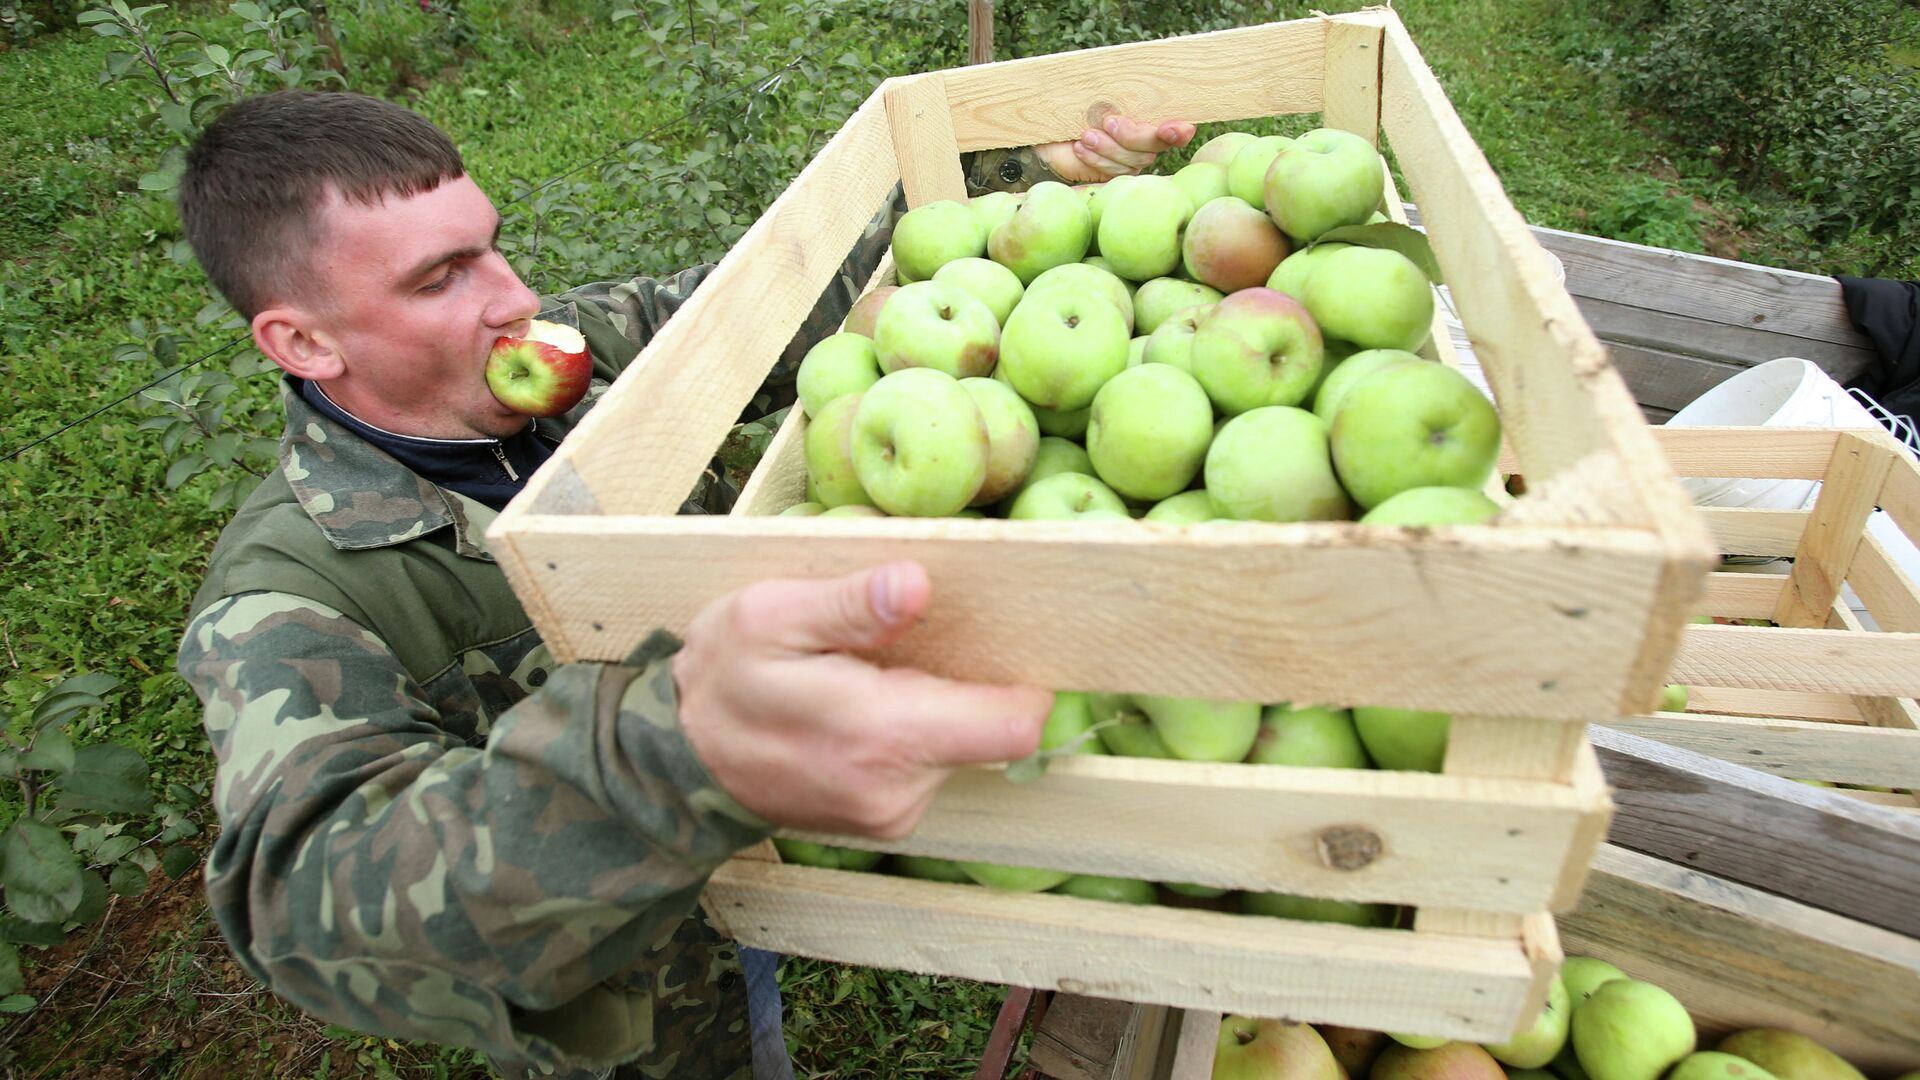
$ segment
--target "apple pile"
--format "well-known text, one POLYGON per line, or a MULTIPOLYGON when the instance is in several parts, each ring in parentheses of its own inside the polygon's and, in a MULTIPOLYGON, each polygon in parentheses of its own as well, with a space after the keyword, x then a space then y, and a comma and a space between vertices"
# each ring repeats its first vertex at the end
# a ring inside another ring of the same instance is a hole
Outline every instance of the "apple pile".
MULTIPOLYGON (((1660 986, 1633 979, 1615 965, 1594 958, 1569 956, 1551 985, 1546 1005, 1530 1027, 1504 1043, 1480 1045, 1412 1035, 1230 1015, 1222 1021, 1213 1070, 1214 1080, 1627 1080, 1862 1080, 1862 1072, 1811 1038, 1785 1029, 1755 1028, 1729 1034, 1711 1051, 1699 1050, 1695 1023, 1680 1002, 1660 986)), ((1900 1080, 1920 1080, 1918 1072, 1900 1080)))

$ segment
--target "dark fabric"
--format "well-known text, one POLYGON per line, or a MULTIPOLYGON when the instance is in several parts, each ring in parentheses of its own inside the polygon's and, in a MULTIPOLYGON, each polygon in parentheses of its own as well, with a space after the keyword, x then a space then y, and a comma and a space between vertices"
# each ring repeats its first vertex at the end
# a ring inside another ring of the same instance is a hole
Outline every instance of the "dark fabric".
POLYGON ((1920 282, 1837 276, 1851 323, 1873 341, 1879 360, 1848 385, 1863 390, 1890 412, 1912 419, 1920 415, 1920 282))
POLYGON ((318 385, 289 375, 287 379, 314 409, 374 445, 419 476, 443 488, 460 493, 496 511, 503 510, 509 500, 521 490, 532 473, 552 455, 556 444, 538 434, 532 420, 517 434, 504 439, 443 440, 396 434, 366 423, 333 402, 318 385))

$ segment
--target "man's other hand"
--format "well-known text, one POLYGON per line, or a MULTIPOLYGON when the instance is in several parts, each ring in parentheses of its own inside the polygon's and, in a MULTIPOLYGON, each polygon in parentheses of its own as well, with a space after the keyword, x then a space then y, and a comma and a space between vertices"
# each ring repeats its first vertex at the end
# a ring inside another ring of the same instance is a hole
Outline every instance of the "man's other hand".
POLYGON ((854 654, 884 648, 913 627, 928 607, 932 586, 918 562, 894 562, 837 579, 763 581, 718 599, 696 616, 674 661, 682 728, 715 780, 747 809, 780 826, 894 839, 911 833, 942 782, 956 765, 1015 761, 1034 752, 1053 700, 1050 691, 953 681, 908 668, 881 668, 854 654))
POLYGON ((1187 144, 1195 134, 1195 124, 1182 121, 1147 123, 1116 115, 1105 118, 1101 127, 1089 128, 1076 140, 1035 146, 1035 151, 1053 171, 1072 183, 1102 183, 1116 176, 1138 173, 1152 166, 1160 152, 1187 144))

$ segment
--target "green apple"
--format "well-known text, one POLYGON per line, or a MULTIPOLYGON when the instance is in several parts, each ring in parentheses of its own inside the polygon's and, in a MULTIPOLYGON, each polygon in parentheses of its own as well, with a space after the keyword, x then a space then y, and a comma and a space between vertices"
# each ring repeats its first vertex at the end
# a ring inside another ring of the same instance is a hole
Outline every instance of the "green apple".
POLYGON ((1084 437, 1090 419, 1090 407, 1070 410, 1047 409, 1039 406, 1033 406, 1036 419, 1043 436, 1076 439, 1084 437))
MULTIPOLYGON (((1043 728, 1040 743, 1041 750, 1054 750, 1066 745, 1088 731, 1094 723, 1087 693, 1074 691, 1059 691, 1054 694, 1054 702, 1043 728)), ((1079 744, 1076 753, 1105 754, 1106 750, 1096 734, 1079 744)))
POLYGON ((1170 365, 1191 373, 1193 336, 1202 322, 1218 305, 1196 305, 1178 312, 1161 322, 1157 329, 1144 339, 1145 343, 1142 354, 1142 362, 1170 365))
POLYGON ((956 861, 962 871, 979 884, 998 890, 1016 892, 1042 892, 1053 888, 1073 876, 1070 872, 975 861, 956 861))
POLYGON ((1056 436, 1043 436, 1038 443, 1034 465, 1017 491, 1024 491, 1039 481, 1060 473, 1078 473, 1090 476, 1096 475, 1090 457, 1082 446, 1069 439, 1056 436))
POLYGON ((1451 719, 1448 713, 1363 706, 1352 709, 1356 731, 1377 768, 1390 770, 1436 772, 1442 771, 1451 719))
POLYGON ((1201 899, 1210 899, 1225 896, 1229 890, 1220 888, 1180 882, 1161 882, 1167 889, 1177 895, 1201 899))
POLYGON ((1359 135, 1338 129, 1321 128, 1300 135, 1276 154, 1264 178, 1265 208, 1277 225, 1291 237, 1310 242, 1333 228, 1364 223, 1383 201, 1386 177, 1385 162, 1373 145, 1359 135))
POLYGON ((981 226, 983 239, 991 236, 995 229, 1015 215, 1021 202, 1020 194, 1001 191, 994 191, 968 200, 967 206, 981 226))
POLYGON ((1002 326, 1024 294, 1023 285, 1011 270, 988 259, 976 257, 967 257, 948 262, 932 275, 932 281, 958 288, 984 303, 994 315, 997 326, 1002 326))
POLYGON ((1525 1069, 1521 1068, 1508 1068, 1506 1072, 1507 1080, 1556 1080, 1556 1074, 1544 1068, 1525 1069))
POLYGON ((1145 362, 1145 348, 1150 338, 1146 336, 1137 336, 1129 340, 1128 368, 1136 367, 1145 362))
POLYGON ((1093 695, 1091 700, 1096 722, 1112 722, 1099 730, 1098 737, 1112 755, 1125 757, 1171 759, 1175 756, 1155 729, 1144 712, 1132 706, 1124 695, 1093 695))
POLYGON ((825 518, 877 518, 889 516, 885 512, 874 506, 861 504, 847 504, 826 509, 819 516, 825 518))
POLYGON ((1271 135, 1257 138, 1242 147, 1234 156, 1228 166, 1227 176, 1229 193, 1245 201, 1258 210, 1265 211, 1265 176, 1273 160, 1284 147, 1293 141, 1287 136, 1271 135))
POLYGON ((818 516, 827 509, 823 504, 812 501, 806 501, 787 508, 776 516, 818 516))
POLYGON ((893 867, 903 875, 919 879, 958 884, 975 884, 974 879, 970 877, 952 860, 935 857, 895 854, 890 857, 893 867))
POLYGON ((960 380, 960 385, 972 398, 986 425, 989 446, 986 478, 969 505, 980 506, 995 502, 1019 489, 1035 463, 1040 436, 1037 422, 1029 405, 1007 384, 988 378, 974 377, 960 380))
POLYGON ((1224 295, 1217 290, 1203 284, 1170 277, 1159 277, 1142 283, 1134 294, 1135 312, 1134 330, 1137 334, 1150 335, 1167 319, 1177 313, 1190 307, 1213 305, 1224 299, 1224 295))
POLYGON ((879 861, 882 853, 775 836, 773 843, 783 860, 789 863, 832 869, 867 871, 879 861))
POLYGON ((1132 291, 1122 279, 1110 270, 1088 262, 1078 262, 1053 268, 1036 277, 1027 290, 1028 295, 1040 295, 1055 288, 1075 288, 1109 299, 1122 315, 1131 335, 1134 324, 1134 309, 1132 291))
POLYGON ((1175 172, 1171 178, 1187 197, 1190 206, 1189 217, 1197 209, 1212 200, 1230 194, 1226 163, 1207 161, 1203 162, 1192 162, 1175 172))
POLYGON ((1144 520, 1158 521, 1174 524, 1192 524, 1218 519, 1210 496, 1203 488, 1179 493, 1162 500, 1146 512, 1144 520))
POLYGON ((1691 1017, 1673 994, 1653 984, 1630 978, 1606 982, 1573 1011, 1572 1040, 1581 1066, 1593 1080, 1657 1080, 1665 1071, 1696 1050, 1696 1033, 1691 1017))
MULTIPOLYGON (((1098 252, 1098 228, 1108 202, 1118 192, 1137 179, 1135 174, 1121 174, 1092 189, 1088 196, 1088 205, 1094 241, 1089 250, 1094 252, 1098 252)), ((1111 264, 1106 269, 1112 270, 1111 264)))
POLYGON ((1344 364, 1346 360, 1359 351, 1352 343, 1323 336, 1323 361, 1320 373, 1313 388, 1308 392, 1307 402, 1317 401, 1319 393, 1332 372, 1344 364))
POLYGON ((844 394, 862 392, 878 381, 882 374, 873 341, 865 336, 848 332, 841 332, 826 337, 812 347, 803 358, 796 377, 796 391, 806 416, 817 417, 831 400, 844 394))
POLYGON ((1480 491, 1451 487, 1426 487, 1406 490, 1387 499, 1360 518, 1362 524, 1409 526, 1433 526, 1474 524, 1483 522, 1497 515, 1502 508, 1480 491))
POLYGON ((1340 1065, 1319 1033, 1310 1025, 1279 1019, 1257 1019, 1229 1013, 1222 1021, 1211 1072, 1212 1080, 1347 1080, 1340 1065))
MULTIPOLYGON (((1506 1080, 1506 1075, 1497 1061, 1482 1048, 1471 1043, 1442 1041, 1436 1046, 1429 1040, 1421 1039, 1422 1048, 1416 1048, 1403 1041, 1397 1046, 1388 1046, 1376 1060, 1369 1075, 1371 1080, 1506 1080)), ((1403 1038, 1395 1034, 1396 1042, 1403 1038)))
POLYGON ((1289 703, 1267 706, 1263 711, 1261 727, 1247 761, 1251 763, 1311 767, 1370 768, 1371 763, 1361 742, 1350 711, 1322 706, 1293 706, 1289 703))
POLYGON ((1188 276, 1228 294, 1264 284, 1288 254, 1287 241, 1266 215, 1241 199, 1230 195, 1210 200, 1195 211, 1184 232, 1182 242, 1182 264, 1188 276))
POLYGON ((1228 131, 1210 139, 1198 149, 1190 160, 1194 162, 1211 162, 1223 165, 1230 163, 1241 149, 1255 141, 1257 137, 1251 133, 1239 131, 1228 131))
POLYGON ((1108 299, 1083 289, 1055 288, 1025 298, 1010 317, 1001 339, 1000 364, 1013 388, 1032 405, 1067 412, 1088 407, 1103 384, 1126 367, 1130 335, 1124 318, 1108 299))
POLYGON ((1337 923, 1365 927, 1386 927, 1392 924, 1394 917, 1392 905, 1312 898, 1283 893, 1263 892, 1247 892, 1240 895, 1244 913, 1304 921, 1337 923))
POLYGON ((1774 1074, 1754 1063, 1729 1053, 1710 1051, 1699 1051, 1687 1056, 1668 1073, 1666 1080, 1776 1080, 1774 1074))
POLYGON ((1191 374, 1167 364, 1145 364, 1119 372, 1100 389, 1093 402, 1085 445, 1097 475, 1122 497, 1138 500, 1161 500, 1186 489, 1202 465, 1213 435, 1213 410, 1206 393, 1191 374))
POLYGON ((1580 956, 1567 956, 1561 966, 1560 977, 1568 992, 1571 1004, 1576 1007, 1583 1003, 1602 984, 1609 981, 1628 978, 1627 974, 1615 965, 1595 958, 1580 956))
POLYGON ((864 393, 853 393, 834 398, 806 427, 803 446, 803 454, 814 496, 813 501, 827 509, 848 505, 873 505, 874 501, 859 481, 854 458, 856 439, 856 415, 864 393))
POLYGON ((1100 734, 1114 753, 1125 756, 1163 756, 1156 753, 1133 753, 1107 738, 1118 731, 1125 747, 1163 747, 1168 755, 1189 761, 1239 762, 1245 759, 1261 723, 1259 703, 1153 695, 1092 695, 1089 703, 1096 721, 1120 720, 1120 726, 1103 728, 1100 734), (1128 723, 1144 719, 1158 740, 1134 739, 1135 733, 1124 733, 1128 723))
POLYGON ((1517 1068, 1538 1069, 1548 1065, 1564 1046, 1569 1038, 1570 1020, 1573 1009, 1567 989, 1560 977, 1555 976, 1550 983, 1548 998, 1532 1025, 1501 1043, 1487 1045, 1485 1049, 1501 1064, 1517 1068))
POLYGON ((1349 246, 1313 263, 1300 297, 1324 335, 1355 343, 1364 348, 1391 348, 1416 351, 1430 336, 1434 310, 1434 290, 1424 272, 1407 257, 1389 249, 1349 246))
POLYGON ((1278 522, 1325 520, 1345 520, 1352 508, 1336 477, 1329 454, 1327 426, 1306 410, 1284 406, 1272 406, 1248 411, 1227 421, 1218 431, 1208 451, 1204 468, 1205 485, 1217 513, 1223 518, 1278 522))
MULTIPOLYGON (((1785 1029, 1757 1028, 1736 1032, 1722 1039, 1717 1048, 1721 1052, 1743 1058, 1766 1070, 1779 1080, 1863 1080, 1862 1072, 1813 1039, 1785 1029)), ((1594 1080, 1611 1080, 1596 1074, 1594 1080)))
POLYGON ((1195 331, 1191 350, 1192 372, 1222 415, 1234 416, 1266 406, 1292 406, 1302 404, 1316 381, 1324 358, 1324 344, 1312 318, 1300 303, 1278 291, 1261 286, 1242 289, 1219 302, 1195 331))
POLYGON ((1094 875, 1073 875, 1050 891, 1086 899, 1135 904, 1155 904, 1158 899, 1157 889, 1150 883, 1142 880, 1094 875))
POLYGON ((1333 367, 1316 390, 1313 398, 1312 411, 1331 426, 1347 394, 1353 386, 1387 367, 1403 363, 1429 363, 1415 353, 1402 350, 1376 349, 1352 353, 1333 367))
POLYGON ((1319 1023, 1316 1027, 1348 1077, 1365 1080, 1374 1061, 1390 1041, 1387 1035, 1382 1032, 1319 1023))
POLYGON ((899 280, 904 283, 928 280, 945 264, 959 258, 983 256, 986 249, 986 234, 979 219, 964 203, 944 199, 914 208, 901 217, 895 225, 890 243, 899 280))
POLYGON ((1080 261, 1087 254, 1092 237, 1091 218, 1085 195, 1057 181, 1043 181, 1030 188, 1014 215, 998 226, 988 238, 989 257, 1014 271, 1024 285, 1054 266, 1080 261))
POLYGON ((1104 517, 1113 514, 1126 515, 1127 507, 1122 498, 1104 483, 1091 475, 1075 472, 1062 472, 1033 483, 1018 494, 1007 516, 1014 520, 1060 520, 1080 518, 1091 514, 1104 517))
POLYGON ((1356 502, 1370 510, 1399 492, 1421 487, 1449 486, 1479 489, 1487 483, 1497 462, 1501 437, 1499 419, 1488 399, 1458 370, 1436 363, 1390 365, 1351 387, 1340 406, 1331 429, 1332 458, 1341 482, 1356 502))
MULTIPOLYGON (((1092 255, 1081 261, 1083 264, 1101 269, 1118 276, 1111 262, 1103 257, 1096 255, 1092 255)), ((1137 289, 1137 286, 1122 279, 1128 286, 1130 298, 1137 289)))
MULTIPOLYGON (((1571 1037, 1550 1065, 1550 1070, 1562 1080, 1591 1080, 1579 1062, 1571 1037)), ((1575 1011, 1578 1012, 1578 1004, 1576 1000, 1575 1011)))
POLYGON ((1449 1045, 1451 1040, 1441 1037, 1417 1035, 1389 1032, 1390 1039, 1406 1048, 1417 1050, 1435 1049, 1449 1045))
POLYGON ((1304 299, 1306 284, 1320 264, 1334 253, 1351 247, 1352 245, 1327 241, 1301 250, 1296 250, 1281 261, 1267 280, 1267 287, 1283 292, 1297 299, 1304 299))
POLYGON ((1661 711, 1676 712, 1685 712, 1688 706, 1690 695, 1688 686, 1681 684, 1666 684, 1663 688, 1661 700, 1659 707, 1661 711))
POLYGON ((854 303, 842 325, 842 330, 863 335, 870 338, 874 336, 878 315, 885 305, 899 289, 897 284, 877 287, 863 295, 854 303))
POLYGON ((946 517, 970 505, 986 479, 990 452, 987 424, 972 396, 954 377, 931 368, 907 368, 886 375, 860 397, 855 419, 852 456, 857 477, 874 504, 893 516, 946 517))
POLYGON ((995 366, 1001 329, 990 307, 964 290, 944 282, 922 281, 904 286, 886 304, 876 322, 875 348, 881 370, 889 374, 911 368, 926 368, 945 373, 955 379, 988 375, 995 366))
POLYGON ((1182 232, 1194 209, 1184 190, 1169 177, 1145 174, 1107 198, 1098 231, 1099 251, 1121 277, 1143 281, 1172 273, 1179 266, 1182 232))

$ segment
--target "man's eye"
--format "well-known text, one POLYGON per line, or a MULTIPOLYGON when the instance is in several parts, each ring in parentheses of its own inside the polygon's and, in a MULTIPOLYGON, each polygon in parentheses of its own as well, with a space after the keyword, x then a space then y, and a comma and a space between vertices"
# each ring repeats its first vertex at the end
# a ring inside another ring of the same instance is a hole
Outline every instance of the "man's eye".
POLYGON ((421 292, 436 293, 443 291, 453 279, 453 272, 451 268, 447 273, 434 282, 422 287, 421 292))

